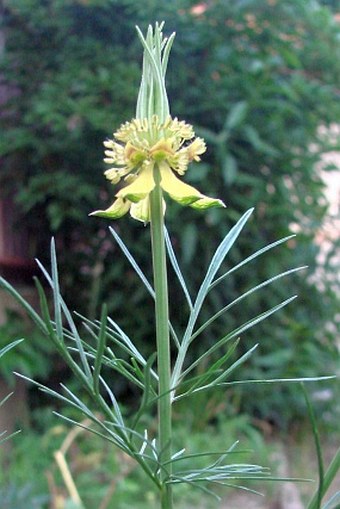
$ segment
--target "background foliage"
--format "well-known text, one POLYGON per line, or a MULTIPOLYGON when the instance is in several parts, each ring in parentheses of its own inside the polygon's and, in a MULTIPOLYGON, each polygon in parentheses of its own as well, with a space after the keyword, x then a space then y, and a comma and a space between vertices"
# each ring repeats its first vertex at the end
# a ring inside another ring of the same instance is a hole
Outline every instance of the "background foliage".
MULTIPOLYGON (((104 221, 87 218, 88 212, 111 204, 113 191, 102 176, 102 141, 125 120, 133 117, 140 76, 141 48, 135 32, 136 23, 143 29, 156 20, 166 20, 166 32, 177 31, 168 73, 169 93, 173 114, 193 123, 199 135, 205 136, 209 149, 202 163, 188 172, 188 179, 197 183, 204 193, 222 198, 229 208, 202 214, 172 205, 168 211, 168 226, 184 269, 195 288, 218 242, 246 209, 255 205, 255 215, 228 259, 231 266, 261 247, 296 230, 299 237, 279 249, 222 285, 205 308, 207 316, 262 280, 295 266, 309 264, 308 272, 290 279, 289 287, 273 286, 219 323, 195 348, 207 349, 216 336, 277 303, 288 294, 299 293, 299 302, 247 333, 241 343, 244 350, 260 340, 260 351, 242 372, 242 378, 313 376, 332 372, 336 356, 336 295, 329 285, 321 289, 316 277, 321 246, 315 240, 328 213, 323 181, 317 165, 323 152, 334 148, 318 128, 339 122, 340 30, 332 12, 333 3, 308 0, 240 0, 233 2, 218 0, 200 4, 190 0, 136 2, 132 0, 12 0, 3 2, 5 49, 0 74, 11 95, 0 118, 1 195, 12 194, 17 204, 17 224, 31 232, 30 254, 44 260, 51 234, 56 235, 66 300, 91 318, 96 316, 101 302, 107 301, 112 315, 129 331, 138 331, 137 341, 144 342, 144 350, 153 350, 153 329, 151 303, 115 245, 104 221)), ((265 389, 257 387, 231 395, 235 410, 243 409, 283 425, 300 416, 299 393, 292 388, 265 389)), ((125 218, 115 225, 147 273, 150 269, 148 229, 125 218)), ((171 306, 178 327, 182 326, 181 305, 174 287, 171 306)))

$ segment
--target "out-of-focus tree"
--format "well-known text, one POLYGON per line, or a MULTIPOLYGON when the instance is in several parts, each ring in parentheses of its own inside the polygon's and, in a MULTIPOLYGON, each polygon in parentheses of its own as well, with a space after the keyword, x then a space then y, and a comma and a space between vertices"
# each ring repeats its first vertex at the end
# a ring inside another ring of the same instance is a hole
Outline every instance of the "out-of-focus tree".
MULTIPOLYGON (((318 127, 340 121, 339 81, 340 71, 339 44, 340 30, 331 9, 313 0, 240 0, 233 2, 214 0, 208 2, 151 0, 141 3, 130 0, 47 1, 35 0, 3 1, 3 24, 5 32, 5 56, 0 70, 3 84, 12 91, 0 117, 1 194, 12 193, 17 204, 18 224, 32 232, 32 253, 45 260, 50 234, 56 234, 66 296, 74 301, 74 307, 93 316, 102 300, 106 300, 115 316, 128 328, 139 331, 140 340, 153 349, 152 323, 147 318, 151 304, 110 237, 104 221, 86 218, 90 210, 111 204, 113 191, 102 177, 102 141, 125 120, 133 117, 138 84, 141 50, 134 28, 137 23, 143 29, 157 19, 166 21, 165 31, 178 31, 168 73, 173 115, 186 119, 195 125, 197 133, 205 137, 209 148, 202 163, 187 173, 193 183, 201 179, 200 187, 205 193, 218 196, 227 203, 228 209, 211 211, 204 216, 190 210, 168 207, 168 222, 184 271, 189 272, 194 289, 217 243, 245 209, 255 205, 254 217, 227 261, 229 267, 262 246, 296 230, 299 236, 260 263, 231 277, 205 308, 207 316, 226 304, 238 294, 286 268, 308 263, 308 271, 268 290, 265 297, 253 295, 247 303, 216 324, 212 334, 203 338, 194 348, 205 349, 225 331, 279 302, 280 298, 296 293, 300 295, 298 303, 241 337, 245 348, 259 340, 261 353, 253 359, 242 376, 290 376, 323 374, 329 370, 336 355, 334 335, 336 299, 330 288, 319 289, 312 277, 317 269, 317 257, 320 247, 314 239, 327 213, 323 182, 316 166, 322 153, 332 148, 326 137, 320 137, 318 127)), ((298 398, 294 388, 289 393, 278 388, 274 398, 272 391, 242 395, 240 405, 265 417, 276 412, 280 420, 298 416, 298 405, 282 403, 298 398)), ((147 272, 149 254, 146 228, 125 218, 115 225, 147 272)), ((177 326, 181 325, 181 304, 174 288, 172 308, 177 326)))

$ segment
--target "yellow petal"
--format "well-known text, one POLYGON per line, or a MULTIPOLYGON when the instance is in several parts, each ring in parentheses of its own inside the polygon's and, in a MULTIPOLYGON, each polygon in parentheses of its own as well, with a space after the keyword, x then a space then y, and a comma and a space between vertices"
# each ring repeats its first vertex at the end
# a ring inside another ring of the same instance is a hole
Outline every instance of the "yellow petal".
POLYGON ((150 221, 150 211, 149 196, 147 196, 147 197, 141 200, 137 203, 131 203, 130 214, 134 219, 141 221, 144 223, 146 223, 150 221))
POLYGON ((108 209, 104 210, 98 210, 91 213, 90 216, 95 216, 107 218, 112 219, 117 219, 121 217, 127 213, 130 207, 130 203, 122 198, 118 198, 108 209))
MULTIPOLYGON (((150 221, 150 208, 149 197, 148 195, 145 199, 141 200, 137 203, 133 203, 131 204, 130 213, 131 217, 132 217, 137 220, 142 221, 144 224, 150 221)), ((162 203, 163 215, 165 214, 166 208, 166 204, 163 198, 162 203)))
POLYGON ((128 199, 132 202, 138 202, 143 199, 152 191, 155 186, 153 174, 153 164, 148 164, 143 167, 138 176, 133 182, 133 183, 123 188, 118 192, 116 196, 120 198, 128 199))
POLYGON ((205 197, 197 189, 183 182, 175 176, 170 167, 166 164, 162 164, 159 166, 161 175, 161 184, 162 189, 168 193, 172 199, 183 205, 189 205, 198 200, 205 197))
POLYGON ((202 210, 215 207, 226 207, 226 206, 222 200, 217 199, 208 197, 209 196, 202 196, 204 197, 200 199, 189 205, 193 208, 197 209, 202 210))

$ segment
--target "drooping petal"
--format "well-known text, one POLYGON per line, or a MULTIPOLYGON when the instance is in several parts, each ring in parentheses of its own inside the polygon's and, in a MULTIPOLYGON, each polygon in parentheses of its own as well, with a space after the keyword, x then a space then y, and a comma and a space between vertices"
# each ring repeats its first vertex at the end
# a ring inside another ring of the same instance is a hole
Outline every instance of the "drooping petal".
POLYGON ((155 186, 155 183, 153 175, 153 163, 144 165, 136 179, 129 185, 121 189, 116 195, 117 197, 127 199, 131 201, 136 203, 143 199, 152 191, 155 186))
POLYGON ((146 223, 150 221, 150 209, 149 196, 147 196, 147 197, 143 199, 136 203, 131 203, 130 212, 131 217, 144 223, 146 223))
MULTIPOLYGON (((150 199, 148 195, 147 197, 142 200, 136 203, 131 203, 130 212, 131 217, 144 223, 145 224, 149 222, 150 220, 150 199)), ((166 208, 166 204, 164 198, 162 201, 162 205, 163 215, 165 214, 166 208)))
POLYGON ((204 197, 200 199, 189 205, 193 208, 195 209, 202 210, 215 207, 225 208, 226 206, 222 200, 217 199, 208 197, 209 196, 202 196, 204 197))
POLYGON ((117 198, 115 201, 108 209, 104 210, 98 210, 93 212, 88 215, 93 216, 95 216, 107 218, 112 219, 117 219, 121 217, 127 213, 129 211, 130 207, 130 202, 121 198, 117 198))
POLYGON ((175 176, 167 163, 164 163, 159 165, 161 176, 161 180, 160 184, 163 190, 167 192, 170 196, 174 200, 183 205, 189 205, 198 200, 205 197, 197 189, 183 182, 175 176))

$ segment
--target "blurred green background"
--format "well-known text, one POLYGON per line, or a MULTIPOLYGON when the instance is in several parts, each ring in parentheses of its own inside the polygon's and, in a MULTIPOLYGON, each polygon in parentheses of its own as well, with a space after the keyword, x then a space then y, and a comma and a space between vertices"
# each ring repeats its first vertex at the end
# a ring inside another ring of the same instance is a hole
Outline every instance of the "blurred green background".
MULTIPOLYGON (((245 351, 259 341, 259 350, 237 376, 241 378, 315 376, 335 373, 338 363, 339 312, 338 305, 339 235, 332 244, 326 240, 333 223, 326 196, 324 176, 335 167, 322 161, 324 153, 339 150, 339 139, 328 134, 340 121, 340 8, 337 1, 295 0, 212 0, 204 2, 180 0, 3 0, 2 7, 0 82, 3 99, 0 121, 0 200, 12 202, 10 220, 14 230, 27 237, 25 257, 49 263, 48 247, 52 234, 56 237, 63 291, 69 306, 91 318, 99 316, 101 303, 106 302, 112 315, 147 354, 154 350, 152 303, 110 235, 107 221, 88 217, 90 211, 110 205, 115 190, 103 179, 103 140, 133 116, 139 84, 142 52, 135 25, 144 31, 149 23, 165 20, 165 33, 177 32, 169 65, 167 82, 172 114, 193 124, 197 134, 204 137, 209 148, 199 165, 193 164, 186 177, 204 193, 223 199, 228 208, 200 213, 171 203, 167 211, 167 224, 183 270, 194 292, 218 243, 245 210, 254 206, 255 212, 224 266, 229 268, 263 246, 293 232, 298 237, 247 266, 217 288, 203 310, 206 318, 248 289, 278 273, 299 265, 308 265, 308 269, 259 293, 215 324, 193 348, 192 356, 207 348, 224 333, 293 294, 299 294, 299 300, 242 336, 240 350, 245 351)), ((286 431, 306 415, 302 395, 296 386, 255 386, 216 397, 215 411, 210 401, 201 401, 211 422, 240 414, 286 431)), ((48 377, 53 385, 68 374, 33 330, 27 331, 30 341, 2 361, 1 372, 8 379, 13 368, 31 376, 48 377)), ((127 217, 114 224, 148 276, 151 272, 148 229, 127 217)), ((26 333, 21 317, 11 314, 0 326, 0 346, 26 333)), ((331 422, 336 412, 336 391, 333 383, 321 385, 327 398, 314 401, 319 413, 331 422)), ((184 322, 182 301, 174 284, 170 304, 175 326, 180 329, 184 322)), ((29 403, 39 415, 50 404, 33 391, 29 396, 29 403)), ((115 388, 131 407, 136 396, 119 380, 115 388)))

